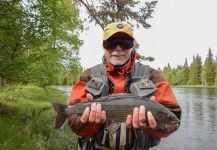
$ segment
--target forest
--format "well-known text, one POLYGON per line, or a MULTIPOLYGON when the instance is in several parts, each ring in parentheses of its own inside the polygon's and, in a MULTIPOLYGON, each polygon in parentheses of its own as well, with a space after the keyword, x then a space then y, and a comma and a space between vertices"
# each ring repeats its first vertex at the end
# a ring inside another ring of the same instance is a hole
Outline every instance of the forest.
POLYGON ((0 14, 1 18, 0 23, 0 72, 1 86, 8 84, 29 84, 29 83, 37 85, 41 87, 45 87, 49 85, 61 85, 72 84, 72 82, 78 75, 82 69, 80 64, 78 55, 79 51, 79 46, 83 43, 79 38, 79 33, 82 27, 77 8, 70 0, 63 0, 65 1, 58 0, 54 1, 50 0, 12 0, 14 1, 6 0, 4 1, 0 1, 0 14), (65 83, 69 81, 71 83, 65 83))
POLYGON ((202 62, 201 56, 198 55, 200 54, 196 54, 196 56, 193 56, 193 61, 192 61, 189 66, 187 59, 186 58, 183 65, 179 65, 175 68, 171 68, 169 62, 168 65, 163 68, 163 70, 159 69, 163 74, 166 79, 173 85, 194 85, 213 86, 217 86, 217 55, 215 58, 210 47, 208 50, 208 52, 204 62, 202 62))
MULTIPOLYGON (((138 1, 123 0, 117 1, 101 1, 101 3, 91 1, 75 0, 74 1, 66 0, 62 1, 58 0, 53 1, 49 0, 12 0, 14 1, 6 0, 0 2, 0 61, 0 85, 3 86, 6 84, 33 84, 42 87, 53 85, 73 85, 73 84, 79 76, 83 69, 80 63, 79 48, 83 42, 79 37, 82 32, 85 32, 84 28, 88 28, 88 23, 92 22, 101 27, 113 21, 128 21, 133 20, 131 24, 137 27, 142 27, 148 29, 152 26, 148 22, 149 18, 153 18, 153 14, 157 1, 153 1, 142 3, 138 1), (81 11, 85 11, 89 17, 85 18, 81 17, 81 11), (139 10, 133 9, 135 6, 139 10)), ((192 57, 194 58, 190 65, 186 59, 183 65, 180 65, 175 68, 171 68, 169 63, 162 69, 159 68, 167 80, 173 85, 206 85, 210 86, 217 85, 217 69, 216 65, 217 61, 210 48, 204 63, 201 60, 201 56, 197 55, 192 57)))
POLYGON ((150 28, 152 26, 146 21, 151 18, 157 1, 153 1, 142 3, 139 1, 124 0, 116 1, 111 0, 107 1, 100 1, 66 0, 12 0, 4 0, 0 2, 0 85, 21 84, 23 85, 32 84, 42 87, 46 87, 52 85, 72 85, 78 77, 83 69, 80 63, 79 48, 83 42, 79 37, 87 26, 89 22, 93 22, 103 28, 103 26, 110 22, 119 21, 126 21, 133 20, 132 24, 146 28, 150 28), (79 14, 85 10, 89 17, 85 18, 79 14), (135 11, 134 6, 139 9, 135 11))

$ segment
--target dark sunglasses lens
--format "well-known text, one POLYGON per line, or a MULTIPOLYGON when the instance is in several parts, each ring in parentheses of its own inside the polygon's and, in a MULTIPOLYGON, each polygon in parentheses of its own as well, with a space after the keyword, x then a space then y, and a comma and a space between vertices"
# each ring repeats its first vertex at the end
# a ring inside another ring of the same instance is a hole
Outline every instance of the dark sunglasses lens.
POLYGON ((109 39, 111 40, 103 41, 103 47, 108 50, 112 50, 116 48, 118 44, 123 50, 129 49, 133 47, 133 40, 131 39, 109 39))
POLYGON ((108 50, 111 50, 116 48, 117 44, 113 41, 103 41, 103 47, 108 50))
POLYGON ((129 49, 133 47, 133 41, 131 40, 123 40, 119 41, 119 44, 121 48, 125 50, 125 49, 129 49))

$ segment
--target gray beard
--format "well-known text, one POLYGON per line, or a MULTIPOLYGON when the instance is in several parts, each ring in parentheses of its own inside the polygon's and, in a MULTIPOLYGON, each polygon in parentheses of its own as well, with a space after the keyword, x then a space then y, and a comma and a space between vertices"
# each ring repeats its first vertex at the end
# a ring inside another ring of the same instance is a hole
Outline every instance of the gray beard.
POLYGON ((114 65, 110 62, 114 67, 116 70, 121 69, 124 65, 130 61, 130 57, 124 64, 118 65, 114 65))

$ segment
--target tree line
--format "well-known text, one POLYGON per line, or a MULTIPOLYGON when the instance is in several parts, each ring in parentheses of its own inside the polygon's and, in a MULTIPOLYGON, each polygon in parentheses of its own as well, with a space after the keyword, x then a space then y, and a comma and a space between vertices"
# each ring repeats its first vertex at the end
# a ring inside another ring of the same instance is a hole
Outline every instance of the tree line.
POLYGON ((203 64, 201 57, 199 54, 195 54, 197 55, 193 56, 193 60, 189 66, 188 63, 187 59, 185 59, 185 61, 183 65, 179 65, 175 68, 171 68, 170 64, 169 64, 165 67, 161 71, 165 78, 173 85, 198 85, 213 86, 217 86, 217 56, 214 58, 211 48, 209 48, 207 55, 203 64))
POLYGON ((2 86, 6 83, 26 84, 31 83, 44 87, 48 85, 57 84, 69 84, 68 81, 72 81, 81 72, 82 68, 79 61, 78 53, 79 47, 82 42, 79 38, 79 32, 82 28, 82 26, 76 6, 69 0, 28 0, 4 0, 0 2, 0 82, 2 86))
MULTIPOLYGON (((51 85, 72 85, 76 80, 83 69, 80 63, 79 52, 79 48, 83 42, 79 37, 80 34, 83 30, 84 24, 88 25, 90 21, 103 28, 107 24, 116 21, 126 21, 138 27, 150 28, 152 26, 146 21, 152 17, 157 1, 121 0, 84 0, 30 0, 1 0, 0 3, 0 85, 3 86, 6 84, 35 84, 44 87, 51 85), (86 14, 85 18, 79 14, 85 9, 86 14)), ((150 58, 140 57, 140 59, 148 59, 150 58)))
MULTIPOLYGON (((4 0, 0 2, 0 85, 3 86, 6 84, 35 84, 44 87, 51 85, 71 85, 76 81, 83 69, 80 63, 79 49, 83 42, 79 37, 84 28, 91 22, 93 22, 103 28, 106 24, 116 21, 124 21, 129 23, 133 26, 147 28, 152 27, 147 21, 153 17, 154 8, 158 5, 156 0, 150 1, 128 0, 78 0, 19 0, 4 0), (80 15, 84 9, 86 16, 85 18, 80 15)), ((186 58, 184 65, 180 65, 175 68, 171 68, 169 64, 163 68, 162 72, 165 77, 172 85, 217 85, 217 65, 216 67, 217 58, 214 58, 210 47, 205 61, 203 65, 200 55, 193 56, 193 62, 189 65, 186 58)), ((138 55, 138 60, 143 60, 154 61, 153 57, 146 57, 138 55)))

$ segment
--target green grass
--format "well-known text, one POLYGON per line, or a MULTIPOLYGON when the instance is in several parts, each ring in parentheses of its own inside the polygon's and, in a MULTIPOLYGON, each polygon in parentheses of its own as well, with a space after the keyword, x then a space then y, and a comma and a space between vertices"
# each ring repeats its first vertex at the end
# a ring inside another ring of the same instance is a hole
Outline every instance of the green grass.
POLYGON ((75 145, 76 141, 74 134, 70 130, 66 122, 64 126, 64 131, 55 130, 54 128, 55 116, 56 114, 52 108, 51 101, 57 101, 63 103, 67 103, 67 97, 64 95, 52 89, 47 89, 47 91, 41 88, 34 86, 8 86, 0 89, 0 150, 29 150, 27 149, 36 150, 54 150, 71 149, 75 149, 75 145))

